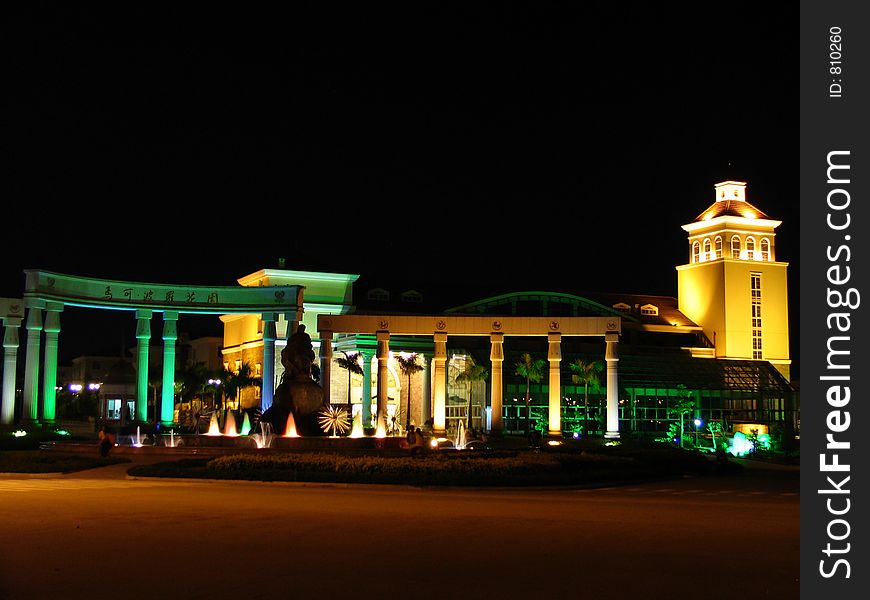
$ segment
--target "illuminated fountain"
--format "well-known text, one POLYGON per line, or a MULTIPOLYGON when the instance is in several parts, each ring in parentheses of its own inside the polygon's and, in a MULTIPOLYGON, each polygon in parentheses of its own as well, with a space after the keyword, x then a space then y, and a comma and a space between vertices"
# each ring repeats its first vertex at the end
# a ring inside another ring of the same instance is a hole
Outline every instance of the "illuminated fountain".
POLYGON ((364 432, 362 422, 362 411, 360 410, 354 415, 351 432, 349 437, 354 438, 360 438, 364 436, 364 432))
POLYGON ((253 439, 258 449, 259 448, 268 448, 272 446, 274 436, 271 424, 260 422, 259 425, 260 429, 260 433, 251 434, 251 439, 253 439))
POLYGON ((131 434, 131 445, 138 448, 143 446, 139 425, 137 427, 135 439, 131 434))
POLYGON ((287 419, 285 430, 283 437, 292 438, 300 437, 297 430, 294 417, 291 411, 287 419))
POLYGON ((175 438, 174 430, 170 430, 170 435, 169 439, 164 439, 164 445, 171 447, 177 447, 179 440, 175 438))
POLYGON ((454 444, 455 448, 460 449, 465 448, 466 442, 466 433, 464 423, 464 421, 460 420, 457 428, 457 432, 454 440, 454 444))
POLYGON ((213 436, 221 436, 220 428, 218 418, 217 412, 213 412, 212 415, 208 432, 204 435, 213 436))
POLYGON ((252 428, 251 427, 249 416, 247 412, 244 413, 244 418, 242 427, 240 431, 240 435, 244 436, 249 435, 252 428))
POLYGON ((229 437, 238 437, 239 435, 236 426, 234 414, 230 411, 227 412, 226 420, 223 435, 229 437))

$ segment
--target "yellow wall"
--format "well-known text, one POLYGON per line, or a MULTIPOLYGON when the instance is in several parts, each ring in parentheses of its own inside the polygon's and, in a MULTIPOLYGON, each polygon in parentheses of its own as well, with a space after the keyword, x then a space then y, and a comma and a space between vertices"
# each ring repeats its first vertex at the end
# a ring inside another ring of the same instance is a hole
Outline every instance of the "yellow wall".
POLYGON ((751 303, 751 272, 761 273, 762 338, 762 355, 765 360, 789 360, 787 281, 787 263, 778 263, 724 259, 711 262, 678 266, 678 299, 680 311, 702 327, 708 338, 716 343, 716 356, 724 358, 752 358, 751 303))
POLYGON ((259 322, 259 315, 226 315, 221 317, 224 324, 223 348, 228 349, 244 343, 262 339, 262 333, 258 332, 259 322))
POLYGON ((717 356, 724 356, 727 332, 725 325, 725 289, 724 260, 711 262, 678 266, 678 306, 680 311, 703 328, 705 334, 711 342, 715 339, 717 356))
POLYGON ((788 313, 786 263, 770 263, 750 261, 728 260, 725 268, 727 340, 724 356, 736 358, 752 358, 750 272, 761 272, 762 342, 762 356, 764 360, 789 359, 788 328, 788 313))

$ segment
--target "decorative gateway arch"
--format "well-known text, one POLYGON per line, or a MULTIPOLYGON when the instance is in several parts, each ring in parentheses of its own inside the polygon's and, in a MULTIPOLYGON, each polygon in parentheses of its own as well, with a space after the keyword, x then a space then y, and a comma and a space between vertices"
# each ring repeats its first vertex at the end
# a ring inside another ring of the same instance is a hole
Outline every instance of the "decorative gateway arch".
MULTIPOLYGON (((41 422, 52 423, 55 418, 58 337, 60 330, 60 314, 66 306, 129 311, 135 313, 137 345, 137 386, 136 419, 141 422, 147 421, 148 366, 152 316, 158 312, 163 314, 163 384, 159 420, 164 425, 172 425, 174 409, 175 346, 177 339, 177 321, 180 314, 218 315, 229 314, 261 314, 264 322, 263 336, 264 346, 263 381, 274 381, 276 322, 280 313, 293 325, 287 331, 292 332, 302 317, 304 286, 295 285, 260 287, 205 286, 144 283, 86 278, 38 270, 25 270, 26 278, 24 305, 27 310, 26 322, 27 340, 23 397, 23 421, 30 423, 39 422, 39 403, 41 399, 41 422), (39 365, 42 331, 45 335, 42 396, 39 397, 39 365)), ((262 392, 263 409, 270 407, 274 390, 265 385, 262 392)), ((4 415, 10 410, 4 393, 4 415)))
POLYGON ((502 408, 502 364, 504 360, 503 344, 505 336, 548 336, 549 387, 548 402, 549 408, 548 435, 561 435, 561 392, 560 369, 562 336, 604 336, 606 343, 606 384, 607 401, 605 438, 619 438, 618 421, 618 355, 617 346, 621 330, 621 318, 617 316, 591 317, 441 316, 382 315, 318 315, 318 328, 321 344, 320 352, 324 398, 329 401, 330 366, 332 358, 333 333, 377 335, 378 381, 377 399, 378 430, 385 428, 387 390, 387 364, 390 335, 432 335, 434 339, 433 428, 437 434, 444 433, 446 426, 446 369, 448 336, 489 336, 491 344, 491 371, 492 431, 503 430, 502 408))

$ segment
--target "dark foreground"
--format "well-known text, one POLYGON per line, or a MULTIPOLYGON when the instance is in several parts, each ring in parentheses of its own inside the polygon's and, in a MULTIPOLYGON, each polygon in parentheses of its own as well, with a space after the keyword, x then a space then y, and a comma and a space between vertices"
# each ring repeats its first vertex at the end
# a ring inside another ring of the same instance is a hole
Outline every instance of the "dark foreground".
POLYGON ((690 592, 704 598, 733 598, 738 589, 760 598, 797 598, 799 578, 798 479, 796 470, 746 470, 743 475, 650 482, 603 489, 487 490, 415 487, 125 479, 125 464, 50 478, 0 478, 0 544, 5 550, 0 566, 0 598, 92 598, 104 593, 123 598, 361 598, 403 595, 413 586, 415 598, 534 597, 587 598, 673 598, 690 592))

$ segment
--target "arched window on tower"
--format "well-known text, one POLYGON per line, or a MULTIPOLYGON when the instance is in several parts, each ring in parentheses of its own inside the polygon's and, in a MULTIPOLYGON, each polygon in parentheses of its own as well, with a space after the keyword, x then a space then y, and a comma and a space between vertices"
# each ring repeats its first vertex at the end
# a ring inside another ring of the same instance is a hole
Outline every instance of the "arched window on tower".
POLYGON ((715 251, 715 259, 722 259, 723 249, 723 241, 721 236, 716 236, 714 245, 715 251))
POLYGON ((760 245, 761 247, 761 261, 771 261, 770 252, 770 244, 768 238, 762 238, 760 245))
POLYGON ((699 257, 700 245, 698 241, 695 241, 692 246, 692 263, 699 263, 699 257))
POLYGON ((739 259, 741 250, 741 243, 739 235, 734 235, 731 239, 731 251, 733 259, 739 259))
POLYGON ((703 249, 704 253, 703 260, 712 260, 711 246, 711 242, 709 238, 704 240, 704 245, 703 249))
POLYGON ((747 258, 749 260, 755 260, 755 241, 753 237, 749 236, 746 240, 746 244, 747 258))

